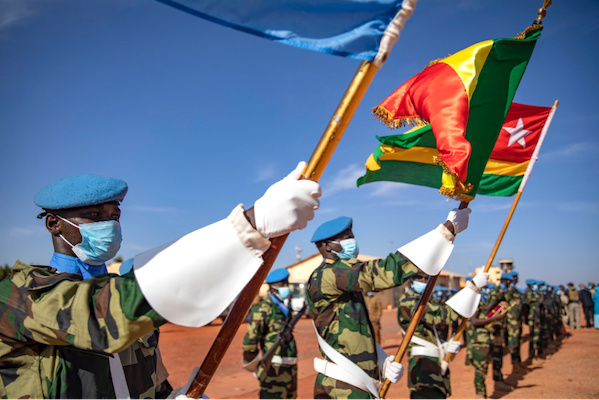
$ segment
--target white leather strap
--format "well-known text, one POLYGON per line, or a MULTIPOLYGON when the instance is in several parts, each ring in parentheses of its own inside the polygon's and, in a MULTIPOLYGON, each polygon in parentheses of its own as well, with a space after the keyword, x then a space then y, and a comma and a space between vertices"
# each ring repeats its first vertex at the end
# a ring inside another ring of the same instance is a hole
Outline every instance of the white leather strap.
MULTIPOLYGON (((362 383, 360 385, 340 379, 334 378, 360 388, 365 387, 367 391, 371 393, 375 398, 379 398, 378 393, 377 381, 372 378, 363 370, 342 354, 338 352, 323 339, 318 332, 313 321, 314 327, 318 341, 320 347, 327 357, 339 368, 343 370, 347 375, 352 376, 352 381, 356 380, 362 383)), ((327 365, 327 369, 332 368, 336 369, 327 365)), ((315 365, 317 362, 315 358, 315 365)))
POLYGON ((118 354, 114 352, 113 357, 109 357, 109 363, 110 369, 115 395, 117 399, 129 399, 130 396, 124 372, 120 358, 118 354))
POLYGON ((415 356, 425 356, 430 357, 439 358, 439 352, 437 348, 431 347, 417 346, 413 346, 410 350, 410 356, 414 357, 415 356))
POLYGON ((282 357, 278 355, 274 355, 271 360, 272 365, 273 364, 290 365, 296 365, 298 360, 297 357, 282 357))
POLYGON ((318 358, 314 358, 314 367, 315 371, 338 381, 347 383, 360 389, 365 392, 369 392, 369 389, 365 386, 363 382, 356 377, 350 374, 346 371, 341 368, 337 365, 329 361, 318 358))

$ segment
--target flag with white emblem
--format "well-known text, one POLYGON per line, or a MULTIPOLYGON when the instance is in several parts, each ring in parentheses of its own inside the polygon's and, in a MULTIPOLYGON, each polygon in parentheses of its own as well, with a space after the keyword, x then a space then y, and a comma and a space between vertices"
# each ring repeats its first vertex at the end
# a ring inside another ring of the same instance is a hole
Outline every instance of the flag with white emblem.
POLYGON ((488 162, 487 162, 478 190, 478 194, 498 196, 510 196, 516 193, 522 182, 531 163, 531 159, 535 161, 542 134, 548 128, 549 120, 553 107, 543 107, 512 103, 488 162))

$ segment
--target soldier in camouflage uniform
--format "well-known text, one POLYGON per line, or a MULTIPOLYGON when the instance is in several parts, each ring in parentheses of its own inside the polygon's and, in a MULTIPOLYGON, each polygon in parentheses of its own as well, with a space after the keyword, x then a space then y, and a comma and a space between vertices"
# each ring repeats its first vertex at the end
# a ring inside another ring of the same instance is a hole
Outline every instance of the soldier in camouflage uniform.
MULTIPOLYGON (((409 347, 408 382, 411 398, 446 398, 451 395, 450 374, 449 369, 442 371, 441 362, 446 355, 439 352, 440 343, 448 341, 447 333, 450 327, 455 327, 459 315, 447 305, 429 302, 421 321, 415 331, 409 347)), ((398 305, 398 319, 402 332, 406 331, 426 286, 427 276, 421 273, 413 277, 411 286, 405 290, 404 294, 400 297, 398 305)), ((458 353, 461 344, 456 341, 450 341, 452 353, 458 353)))
MULTIPOLYGON (((493 328, 488 324, 494 324, 499 323, 505 318, 505 314, 499 313, 491 317, 487 318, 487 310, 490 304, 490 298, 486 298, 482 295, 477 311, 468 321, 468 329, 469 335, 467 339, 468 345, 472 350, 472 363, 475 369, 474 380, 476 394, 476 398, 487 398, 486 381, 488 366, 493 357, 492 342, 491 332, 493 328)), ((493 362, 493 379, 495 382, 495 390, 509 391, 513 389, 511 386, 504 382, 500 364, 493 362)))
POLYGON ((520 352, 520 343, 522 331, 521 320, 521 314, 522 303, 521 294, 516 285, 518 281, 518 273, 513 270, 510 274, 514 280, 507 286, 507 290, 505 293, 505 299, 510 308, 506 316, 506 321, 507 347, 511 357, 512 367, 512 373, 519 374, 523 374, 528 371, 525 365, 522 364, 520 352))
MULTIPOLYGON (((134 270, 122 275, 96 274, 95 269, 116 254, 120 245, 119 202, 123 200, 128 187, 123 181, 91 175, 63 178, 43 189, 36 197, 35 203, 44 209, 46 227, 51 232, 57 257, 58 267, 78 268, 70 273, 58 273, 57 268, 26 265, 17 260, 10 276, 0 281, 0 397, 5 398, 163 398, 172 391, 158 360, 156 329, 168 321, 187 326, 202 326, 215 319, 262 264, 261 255, 268 247, 267 237, 280 236, 305 225, 313 215, 315 204, 306 201, 319 186, 296 185, 292 180, 272 186, 262 199, 268 203, 244 211, 242 204, 236 207, 228 218, 194 232, 178 243, 153 249, 135 258, 134 270), (254 211, 258 207, 264 221, 279 220, 278 231, 256 229, 254 211), (214 266, 220 262, 219 269, 224 272, 221 281, 207 280, 206 276, 214 275, 214 266), (201 293, 208 299, 202 303, 189 293, 201 293)), ((188 389, 183 387, 175 393, 185 393, 188 389)))
POLYGON ((325 360, 315 359, 315 368, 318 372, 314 390, 314 398, 373 398, 377 393, 378 382, 385 377, 392 382, 399 380, 403 372, 401 364, 393 362, 393 356, 387 356, 382 352, 378 353, 363 294, 399 286, 419 271, 418 267, 426 273, 437 275, 447 258, 442 258, 428 264, 421 259, 422 252, 427 251, 434 253, 450 249, 455 234, 467 228, 469 209, 451 211, 447 222, 428 234, 412 242, 385 258, 365 262, 357 260, 358 248, 353 234, 351 218, 341 217, 321 225, 315 232, 312 239, 323 256, 323 262, 310 276, 307 287, 307 299, 315 324, 321 349, 325 360), (355 374, 362 374, 364 383, 356 382, 355 374), (410 260, 420 260, 413 264, 410 260))
POLYGON ((272 357, 270 367, 266 370, 260 360, 260 350, 264 356, 277 341, 278 335, 283 334, 285 328, 291 318, 291 313, 285 302, 289 295, 289 286, 288 282, 289 272, 285 269, 278 269, 269 273, 265 281, 269 286, 269 291, 264 300, 252 308, 251 316, 243 342, 243 366, 251 372, 255 372, 260 384, 259 398, 290 399, 297 399, 297 346, 291 331, 288 336, 281 339, 281 344, 272 357))
MULTIPOLYGON (((493 325, 490 331, 490 350, 493 366, 495 385, 495 390, 513 390, 512 386, 504 382, 501 372, 503 365, 503 354, 505 323, 505 319, 501 323, 497 323, 493 325)), ((486 313, 487 315, 496 307, 500 306, 507 308, 509 307, 506 296, 509 287, 513 281, 512 275, 508 273, 501 273, 500 284, 490 293, 487 305, 486 313)))
POLYGON ((529 311, 528 315, 529 337, 529 353, 528 364, 536 364, 542 361, 538 358, 539 352, 540 331, 541 305, 542 296, 538 290, 538 284, 536 280, 532 279, 526 279, 527 288, 524 294, 525 301, 528 305, 529 311))

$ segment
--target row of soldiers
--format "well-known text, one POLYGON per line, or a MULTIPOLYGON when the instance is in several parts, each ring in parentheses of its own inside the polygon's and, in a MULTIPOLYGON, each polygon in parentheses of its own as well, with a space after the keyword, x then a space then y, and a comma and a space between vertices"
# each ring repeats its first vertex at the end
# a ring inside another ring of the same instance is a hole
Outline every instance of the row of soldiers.
MULTIPOLYGON (((518 273, 514 272, 501 274, 500 285, 489 284, 480 290, 481 300, 475 313, 468 321, 466 331, 463 336, 467 351, 466 364, 474 367, 474 384, 477 398, 487 398, 486 375, 491 364, 495 391, 511 391, 515 388, 503 378, 503 357, 505 350, 510 354, 513 374, 526 374, 528 366, 536 364, 557 350, 565 334, 561 318, 563 307, 557 288, 540 281, 529 279, 525 290, 517 289, 518 273), (521 356, 522 324, 529 325, 529 358, 523 361, 521 356)), ((292 336, 282 337, 276 333, 281 332, 291 316, 281 311, 281 300, 285 300, 289 293, 280 290, 287 285, 288 272, 284 270, 278 270, 267 277, 270 289, 267 299, 253 309, 254 316, 250 324, 244 342, 244 366, 255 371, 260 383, 260 398, 295 398, 297 394, 297 348, 292 336), (276 355, 274 367, 266 368, 259 361, 259 348, 268 343, 272 344, 282 340, 282 358, 276 355)), ((445 303, 455 292, 437 286, 409 347, 409 357, 407 381, 412 398, 446 398, 451 395, 450 372, 447 364, 443 360, 448 353, 457 353, 461 347, 449 333, 456 334, 461 317, 445 303)), ((398 322, 404 333, 409 324, 426 285, 427 275, 419 274, 411 278, 398 304, 398 322)), ((365 303, 368 309, 375 341, 380 344, 380 319, 382 315, 382 304, 371 291, 365 297, 365 303)))

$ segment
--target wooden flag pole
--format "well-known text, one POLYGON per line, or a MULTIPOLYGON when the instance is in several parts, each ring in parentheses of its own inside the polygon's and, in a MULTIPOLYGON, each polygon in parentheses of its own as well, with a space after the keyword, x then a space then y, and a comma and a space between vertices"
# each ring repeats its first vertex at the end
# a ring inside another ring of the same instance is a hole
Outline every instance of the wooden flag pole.
MULTIPOLYGON (((422 318, 435 286, 438 279, 439 274, 435 276, 429 276, 426 287, 420 298, 413 315, 407 328, 399 348, 395 356, 394 361, 400 363, 404 357, 413 335, 422 318)), ((391 382, 386 378, 379 389, 379 398, 385 398, 391 382)), ((460 209, 468 207, 468 202, 462 201, 459 206, 460 209)))
MULTIPOLYGON (((407 350, 412 337, 424 313, 437 281, 439 275, 434 276, 429 276, 426 287, 420 298, 414 314, 407 328, 399 348, 395 356, 394 361, 400 363, 407 350)), ((384 399, 390 386, 391 382, 387 379, 385 379, 379 390, 379 398, 384 399)))
MULTIPOLYGON (((553 108, 544 126, 540 137, 526 172, 525 171, 525 176, 517 192, 507 217, 485 266, 483 272, 488 273, 489 270, 494 259, 512 218, 530 174, 538 157, 539 152, 559 102, 557 99, 554 103, 553 108)), ((461 337, 466 328, 468 319, 464 317, 459 327, 453 340, 458 341, 461 337)), ((453 357, 453 353, 447 353, 444 360, 447 362, 451 361, 453 357)))
MULTIPOLYGON (((263 264, 241 292, 234 305, 219 331, 200 368, 193 380, 187 392, 187 398, 201 398, 203 394, 243 321, 250 307, 286 240, 288 235, 271 239, 271 247, 263 254, 263 264)), ((318 181, 330 159, 378 69, 372 62, 363 61, 356 72, 310 159, 302 176, 314 181, 318 181)))

